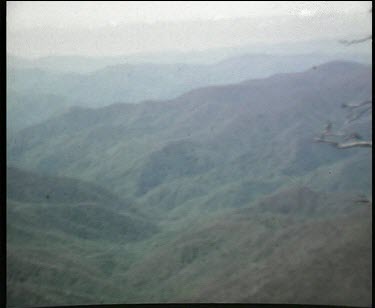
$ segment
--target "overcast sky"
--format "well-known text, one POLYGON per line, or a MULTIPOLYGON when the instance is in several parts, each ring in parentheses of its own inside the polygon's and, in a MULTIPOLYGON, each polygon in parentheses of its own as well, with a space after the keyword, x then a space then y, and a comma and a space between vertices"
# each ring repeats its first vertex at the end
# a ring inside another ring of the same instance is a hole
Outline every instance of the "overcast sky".
POLYGON ((245 1, 196 2, 182 1, 175 2, 145 1, 140 2, 124 1, 113 2, 109 1, 66 2, 40 1, 7 1, 7 52, 20 56, 33 57, 52 55, 74 55, 104 56, 168 50, 178 50, 185 51, 234 46, 258 42, 270 42, 332 38, 364 34, 371 31, 371 15, 368 11, 371 6, 371 1, 282 1, 245 1))

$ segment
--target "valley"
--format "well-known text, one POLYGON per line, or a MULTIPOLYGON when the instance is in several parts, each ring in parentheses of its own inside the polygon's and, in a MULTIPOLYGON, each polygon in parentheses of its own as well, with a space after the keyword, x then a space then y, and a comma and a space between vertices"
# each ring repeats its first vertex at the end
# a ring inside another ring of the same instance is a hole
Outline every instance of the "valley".
MULTIPOLYGON (((7 296, 9 307, 29 306, 132 303, 203 302, 238 302, 372 306, 371 257, 372 204, 357 203, 360 194, 372 197, 371 151, 366 149, 342 150, 312 141, 329 119, 339 128, 345 124, 345 114, 340 106, 345 102, 359 102, 371 96, 372 66, 346 61, 333 61, 297 72, 280 73, 267 77, 226 84, 197 88, 172 98, 135 103, 118 103, 100 107, 77 106, 11 132, 7 141, 7 296)), ((352 126, 365 138, 371 138, 371 118, 363 117, 352 126)))

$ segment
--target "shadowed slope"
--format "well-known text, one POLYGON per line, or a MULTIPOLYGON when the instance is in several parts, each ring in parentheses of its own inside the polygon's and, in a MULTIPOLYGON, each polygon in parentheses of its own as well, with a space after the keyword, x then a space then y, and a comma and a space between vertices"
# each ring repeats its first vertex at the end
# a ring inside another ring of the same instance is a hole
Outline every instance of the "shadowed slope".
POLYGON ((174 238, 165 241, 155 248, 149 255, 135 263, 127 273, 132 282, 127 288, 144 288, 151 291, 139 296, 132 297, 131 302, 243 302, 369 306, 372 300, 371 293, 372 288, 371 277, 371 207, 355 204, 352 197, 335 194, 322 195, 304 188, 295 190, 285 190, 263 199, 256 206, 227 213, 201 225, 188 227, 174 238), (154 274, 150 278, 146 273, 152 270, 154 274))

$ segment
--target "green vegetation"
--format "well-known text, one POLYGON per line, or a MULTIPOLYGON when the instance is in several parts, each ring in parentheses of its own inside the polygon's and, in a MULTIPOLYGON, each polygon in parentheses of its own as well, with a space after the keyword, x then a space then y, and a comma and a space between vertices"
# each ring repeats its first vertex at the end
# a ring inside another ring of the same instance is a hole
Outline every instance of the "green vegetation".
MULTIPOLYGON (((339 128, 345 119, 339 108, 342 102, 367 99, 371 92, 371 67, 345 62, 332 62, 301 73, 282 74, 263 79, 247 81, 237 84, 196 89, 172 100, 135 104, 117 104, 95 109, 76 107, 63 114, 16 132, 8 139, 7 158, 7 288, 8 306, 57 305, 101 303, 208 302, 273 302, 367 306, 371 304, 371 205, 356 202, 359 194, 371 195, 371 152, 365 149, 344 151, 312 142, 314 135, 329 116, 339 128)), ((364 118, 358 124, 365 134, 371 127, 371 119, 364 118)))

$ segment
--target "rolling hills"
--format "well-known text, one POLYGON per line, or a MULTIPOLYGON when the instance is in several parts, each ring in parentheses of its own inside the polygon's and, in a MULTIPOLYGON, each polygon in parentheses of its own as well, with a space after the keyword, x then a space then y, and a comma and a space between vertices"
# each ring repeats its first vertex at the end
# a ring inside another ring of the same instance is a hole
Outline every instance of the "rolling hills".
MULTIPOLYGON (((172 203, 180 206, 191 197, 206 196, 215 190, 226 189, 227 185, 248 181, 273 190, 286 182, 299 181, 319 167, 333 165, 342 160, 352 160, 362 155, 359 159, 364 166, 371 166, 370 153, 364 154, 355 150, 341 151, 328 146, 312 143, 314 137, 329 118, 338 127, 344 120, 344 113, 340 107, 342 102, 366 100, 371 92, 371 67, 349 62, 332 62, 301 73, 280 74, 264 79, 246 81, 235 85, 208 87, 194 90, 172 100, 138 104, 117 104, 97 109, 81 108, 72 108, 69 112, 19 132, 8 144, 9 163, 38 172, 67 176, 95 182, 124 197, 137 198, 141 202, 159 208, 169 203, 165 198, 173 197, 172 203)), ((371 123, 369 119, 364 119, 363 126, 369 133, 371 123)), ((372 180, 365 176, 367 188, 372 180)))
MULTIPOLYGON (((256 203, 237 210, 232 209, 223 214, 207 216, 183 225, 167 225, 141 240, 123 242, 118 240, 119 231, 111 234, 111 238, 95 237, 82 237, 75 229, 73 233, 46 225, 33 227, 34 218, 29 214, 36 213, 39 221, 44 218, 61 220, 65 217, 61 211, 55 211, 50 204, 41 211, 36 212, 13 201, 8 203, 8 250, 8 306, 85 304, 96 303, 225 302, 323 304, 366 306, 371 305, 371 206, 356 204, 352 194, 332 193, 322 194, 304 187, 287 189, 259 199, 256 203), (17 217, 27 218, 27 223, 21 223, 17 217)), ((100 232, 108 233, 115 226, 103 225, 100 232)), ((34 208, 41 205, 33 204, 34 208)))
MULTIPOLYGON (((313 143, 313 137, 320 133, 327 120, 331 120, 335 129, 341 129, 346 115, 340 106, 344 102, 357 102, 371 97, 371 66, 351 62, 335 61, 313 67, 302 72, 277 74, 266 78, 246 80, 235 84, 209 86, 189 91, 175 98, 131 104, 120 103, 98 108, 72 107, 66 112, 16 132, 7 139, 7 279, 8 306, 57 305, 103 303, 218 302, 236 302, 370 306, 372 302, 371 261, 371 204, 357 203, 359 194, 372 195, 371 152, 366 149, 339 150, 328 145, 313 143)), ((371 137, 371 118, 364 117, 351 128, 360 130, 363 137, 371 137)))
POLYGON ((136 238, 138 232, 141 236, 153 231, 155 227, 152 223, 148 223, 145 216, 140 213, 127 201, 121 199, 99 186, 73 179, 46 176, 12 167, 7 167, 7 199, 15 205, 9 207, 7 214, 12 215, 8 222, 19 224, 22 228, 33 225, 48 233, 50 229, 77 235, 82 229, 82 236, 88 236, 96 238, 104 237, 119 240, 118 237, 130 238, 136 238), (101 228, 112 232, 109 234, 101 234, 101 228))
POLYGON ((147 293, 131 298, 131 302, 201 302, 274 303, 367 306, 371 304, 371 207, 362 207, 354 203, 349 196, 344 197, 340 194, 321 195, 306 188, 284 190, 275 194, 270 198, 261 198, 258 204, 251 207, 225 213, 200 224, 188 227, 170 240, 165 240, 151 253, 135 263, 126 274, 132 281, 128 288, 151 290, 147 293), (151 278, 145 274, 149 271, 154 272, 151 278), (311 217, 308 212, 312 211, 316 212, 311 217))
POLYGON ((72 302, 88 302, 97 303, 98 299, 92 293, 108 292, 102 297, 108 301, 121 294, 121 288, 113 283, 106 281, 114 266, 119 263, 126 268, 128 262, 133 257, 133 253, 128 251, 128 246, 137 241, 141 241, 157 232, 158 226, 141 214, 128 203, 96 185, 67 178, 49 177, 10 166, 7 170, 7 295, 9 306, 21 306, 54 304, 60 300, 66 300, 66 296, 70 297, 72 302), (123 257, 127 259, 121 262, 115 261, 123 257))

